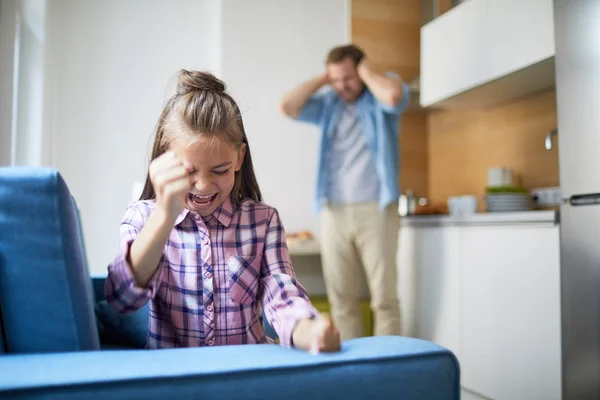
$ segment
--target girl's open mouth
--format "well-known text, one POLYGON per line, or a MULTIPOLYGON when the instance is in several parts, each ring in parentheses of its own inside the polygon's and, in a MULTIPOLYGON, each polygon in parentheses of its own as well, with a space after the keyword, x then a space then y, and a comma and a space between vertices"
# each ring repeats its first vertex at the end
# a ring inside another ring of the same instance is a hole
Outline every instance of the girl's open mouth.
POLYGON ((218 194, 204 195, 198 195, 190 193, 189 192, 188 197, 193 204, 200 207, 205 207, 209 205, 216 199, 217 195, 218 194))

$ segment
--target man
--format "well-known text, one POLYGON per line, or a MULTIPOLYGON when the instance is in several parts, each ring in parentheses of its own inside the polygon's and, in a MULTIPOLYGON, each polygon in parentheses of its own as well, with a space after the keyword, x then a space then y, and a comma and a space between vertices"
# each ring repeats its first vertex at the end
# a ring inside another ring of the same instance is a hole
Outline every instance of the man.
POLYGON ((375 335, 396 335, 400 333, 400 315, 397 288, 396 256, 399 221, 396 204, 399 195, 398 182, 398 132, 400 115, 407 107, 409 100, 408 88, 401 79, 393 74, 382 75, 371 69, 363 52, 353 44, 332 49, 327 57, 326 72, 298 86, 284 97, 280 105, 281 112, 292 118, 317 125, 322 132, 316 199, 316 208, 321 211, 322 237, 322 259, 325 282, 333 319, 344 340, 364 335, 360 307, 360 280, 362 267, 367 278, 375 320, 375 335))

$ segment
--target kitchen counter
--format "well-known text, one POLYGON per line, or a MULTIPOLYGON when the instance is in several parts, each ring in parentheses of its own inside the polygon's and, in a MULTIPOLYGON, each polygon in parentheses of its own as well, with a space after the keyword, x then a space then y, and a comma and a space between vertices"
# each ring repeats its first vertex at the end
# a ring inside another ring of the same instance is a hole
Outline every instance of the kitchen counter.
POLYGON ((315 238, 310 240, 288 240, 287 245, 290 256, 316 256, 320 255, 320 244, 315 238))
POLYGON ((441 225, 464 226, 487 225, 503 225, 526 224, 559 224, 559 210, 536 210, 534 211, 496 213, 478 213, 470 216, 462 217, 453 217, 449 215, 414 215, 400 218, 402 226, 437 226, 441 225))

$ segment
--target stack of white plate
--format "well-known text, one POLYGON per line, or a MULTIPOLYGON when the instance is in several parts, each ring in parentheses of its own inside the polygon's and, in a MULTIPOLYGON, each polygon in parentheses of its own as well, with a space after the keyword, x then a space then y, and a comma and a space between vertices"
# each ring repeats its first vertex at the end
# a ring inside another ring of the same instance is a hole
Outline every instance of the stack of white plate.
POLYGON ((533 203, 530 195, 525 193, 504 193, 502 194, 488 194, 485 198, 487 212, 511 212, 533 210, 533 203))

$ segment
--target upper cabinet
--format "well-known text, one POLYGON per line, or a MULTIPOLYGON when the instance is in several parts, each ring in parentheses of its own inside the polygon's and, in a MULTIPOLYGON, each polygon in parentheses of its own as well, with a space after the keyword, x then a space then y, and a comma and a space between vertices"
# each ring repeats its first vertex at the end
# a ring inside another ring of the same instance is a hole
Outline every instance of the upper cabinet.
POLYGON ((553 0, 468 0, 424 26, 421 31, 421 64, 420 101, 422 107, 459 108, 479 108, 501 103, 554 85, 554 45, 553 0))
MULTIPOLYGON (((539 62, 553 57, 555 53, 554 41, 553 0, 483 0, 487 7, 490 35, 489 39, 490 57, 490 72, 492 78, 497 78, 533 65, 539 62)), ((481 0, 471 0, 477 3, 481 0)))
POLYGON ((475 86, 485 82, 488 58, 481 56, 486 50, 487 41, 480 33, 486 30, 486 20, 481 17, 487 13, 486 0, 471 0, 459 6, 424 26, 421 30, 421 71, 420 100, 422 106, 428 106, 475 86))

